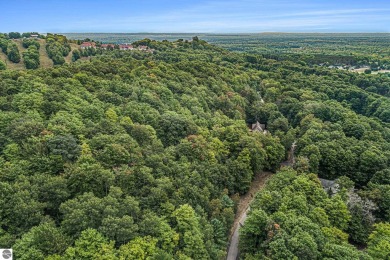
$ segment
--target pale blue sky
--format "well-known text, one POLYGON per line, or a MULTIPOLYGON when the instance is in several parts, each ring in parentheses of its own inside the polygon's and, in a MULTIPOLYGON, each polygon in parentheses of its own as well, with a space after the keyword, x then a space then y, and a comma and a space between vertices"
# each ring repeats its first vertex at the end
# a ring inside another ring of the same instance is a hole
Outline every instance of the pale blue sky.
POLYGON ((203 32, 207 33, 268 32, 272 31, 283 32, 390 32, 390 0, 384 0, 372 1, 368 0, 311 0, 224 0, 201 0, 197 1, 189 0, 140 0, 136 1, 130 0, 33 0, 1 0, 0 32, 18 31, 23 32, 31 31, 46 32, 147 32, 155 33, 166 32, 203 32))

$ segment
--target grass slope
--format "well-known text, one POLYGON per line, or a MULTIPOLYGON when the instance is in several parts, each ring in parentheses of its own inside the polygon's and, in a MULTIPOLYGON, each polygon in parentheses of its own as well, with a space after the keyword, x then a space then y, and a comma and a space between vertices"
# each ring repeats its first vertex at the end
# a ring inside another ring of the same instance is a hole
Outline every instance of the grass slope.
POLYGON ((40 47, 39 51, 40 59, 40 67, 47 68, 53 67, 53 62, 49 57, 46 51, 46 40, 42 39, 39 39, 40 47))
MULTIPOLYGON (((14 42, 16 43, 22 58, 20 62, 18 63, 14 63, 8 60, 8 59, 7 55, 1 52, 0 55, 0 60, 4 61, 7 65, 7 68, 10 69, 20 70, 25 69, 25 68, 22 55, 24 54, 22 53, 26 51, 26 47, 25 49, 22 44, 22 39, 15 39, 14 42)), ((42 68, 49 68, 53 67, 53 62, 49 57, 46 51, 46 40, 42 39, 38 39, 40 46, 39 52, 40 66, 42 68)), ((67 63, 71 63, 72 61, 72 53, 71 51, 67 57, 65 57, 66 64, 67 63)), ((79 47, 77 44, 71 43, 71 49, 72 51, 78 49, 79 47)))
POLYGON ((65 58, 66 63, 71 63, 72 61, 72 51, 80 48, 79 47, 78 45, 74 43, 70 43, 71 49, 71 51, 65 58))
POLYGON ((6 55, 1 51, 0 54, 0 60, 7 64, 8 64, 8 59, 6 55))
MULTIPOLYGON (((20 63, 14 63, 9 60, 7 56, 7 55, 2 52, 1 51, 0 58, 0 59, 6 63, 8 69, 12 69, 17 70, 25 69, 23 61, 22 57, 20 63)), ((15 40, 15 44, 16 43, 18 48, 21 55, 22 56, 22 53, 24 50, 23 46, 22 46, 20 41, 15 40)))

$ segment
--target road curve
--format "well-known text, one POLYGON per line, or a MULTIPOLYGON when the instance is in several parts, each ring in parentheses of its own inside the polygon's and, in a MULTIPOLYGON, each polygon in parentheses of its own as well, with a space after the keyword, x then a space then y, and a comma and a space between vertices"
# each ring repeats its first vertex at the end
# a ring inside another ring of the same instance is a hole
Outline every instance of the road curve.
POLYGON ((234 260, 238 259, 239 255, 239 229, 244 223, 247 217, 247 214, 250 210, 249 206, 252 201, 254 196, 258 191, 262 189, 266 181, 273 173, 268 172, 264 172, 255 176, 254 180, 252 183, 248 193, 241 197, 235 221, 233 225, 232 232, 230 239, 229 247, 227 251, 227 260, 234 260))
MULTIPOLYGON (((249 206, 252 201, 254 196, 258 191, 262 189, 266 181, 272 174, 268 172, 264 172, 257 175, 251 185, 250 189, 247 194, 240 198, 240 203, 239 208, 237 212, 237 216, 233 226, 234 231, 230 238, 228 251, 226 260, 235 260, 239 259, 239 229, 244 223, 247 217, 247 213, 249 212, 250 208, 249 206), (245 210, 242 209, 243 206, 245 210)), ((295 162, 294 152, 296 147, 296 142, 295 140, 289 151, 288 160, 282 163, 281 163, 280 167, 293 166, 295 162)))

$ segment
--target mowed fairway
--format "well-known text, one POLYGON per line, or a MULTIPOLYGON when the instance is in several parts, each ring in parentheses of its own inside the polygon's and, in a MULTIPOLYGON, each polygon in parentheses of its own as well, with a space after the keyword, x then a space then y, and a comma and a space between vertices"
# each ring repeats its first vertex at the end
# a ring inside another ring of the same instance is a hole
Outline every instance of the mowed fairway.
POLYGON ((40 47, 39 51, 40 59, 40 67, 46 68, 53 67, 53 62, 49 57, 46 51, 45 45, 46 47, 46 41, 43 39, 39 39, 40 47))
MULTIPOLYGON (((6 64, 8 69, 13 69, 18 70, 25 69, 25 67, 23 61, 23 54, 26 50, 27 49, 23 47, 22 43, 22 39, 15 39, 14 42, 16 43, 21 56, 21 61, 18 63, 14 63, 8 60, 8 59, 7 55, 2 52, 0 52, 0 60, 4 61, 6 64)), ((53 62, 49 57, 46 50, 46 40, 42 39, 38 39, 37 41, 39 42, 40 46, 39 53, 40 67, 43 68, 50 68, 54 66, 53 62)), ((65 58, 66 63, 71 63, 72 61, 72 51, 77 49, 80 47, 76 44, 71 42, 71 50, 72 50, 65 58)))
POLYGON ((8 64, 9 61, 8 60, 7 56, 2 52, 0 52, 0 60, 2 61, 6 64, 8 64))
POLYGON ((0 56, 2 60, 6 63, 8 69, 13 69, 18 70, 25 69, 25 67, 23 63, 22 52, 22 51, 26 50, 22 47, 21 42, 22 41, 14 40, 15 44, 16 43, 20 53, 21 57, 21 61, 18 63, 14 63, 9 60, 7 56, 7 55, 2 52, 1 52, 0 56))
POLYGON ((72 54, 73 50, 75 50, 79 48, 79 46, 78 45, 74 43, 70 43, 71 49, 71 51, 65 58, 66 63, 71 63, 72 61, 72 54))

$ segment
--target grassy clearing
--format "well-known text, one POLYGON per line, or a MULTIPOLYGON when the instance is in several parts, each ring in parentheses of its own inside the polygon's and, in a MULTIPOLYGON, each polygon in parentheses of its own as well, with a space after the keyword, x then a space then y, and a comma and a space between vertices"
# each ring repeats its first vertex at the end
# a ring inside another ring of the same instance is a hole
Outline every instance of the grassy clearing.
MULTIPOLYGON (((25 69, 25 67, 23 61, 23 54, 26 50, 27 49, 23 47, 22 43, 22 39, 17 39, 13 40, 16 44, 20 53, 21 57, 21 61, 18 63, 14 63, 8 60, 7 56, 3 53, 0 54, 0 58, 4 61, 6 62, 7 66, 8 69, 12 69, 19 70, 25 69)), ((39 39, 40 47, 39 51, 40 59, 40 67, 47 68, 53 67, 53 63, 51 59, 48 56, 45 49, 46 41, 42 39, 39 39)))
POLYGON ((2 52, 0 52, 0 60, 7 64, 8 64, 8 59, 6 55, 2 52))
MULTIPOLYGON (((360 74, 365 73, 366 70, 371 68, 365 67, 367 68, 362 68, 351 70, 349 71, 354 72, 356 72, 360 74)), ((390 70, 379 70, 377 71, 372 71, 371 74, 377 74, 386 73, 390 73, 390 70)))
MULTIPOLYGON (((39 55, 40 63, 40 67, 43 68, 49 68, 53 67, 53 62, 49 57, 46 51, 46 40, 42 39, 41 39, 36 40, 40 43, 39 55)), ((1 52, 0 53, 0 60, 4 61, 7 65, 7 68, 10 69, 20 70, 25 69, 25 67, 23 61, 23 57, 20 62, 15 64, 9 61, 7 55, 1 52)), ((24 53, 27 49, 23 47, 22 43, 22 39, 17 39, 13 40, 17 45, 18 49, 22 58, 23 51, 24 53)), ((66 64, 67 63, 71 63, 72 61, 72 53, 71 51, 67 57, 65 57, 66 64)), ((72 51, 79 48, 78 44, 71 43, 71 49, 72 51)))
POLYGON ((53 62, 49 57, 46 51, 46 41, 43 39, 39 39, 40 47, 39 51, 40 59, 40 67, 47 68, 53 67, 53 62))
POLYGON ((23 62, 22 53, 25 49, 22 46, 20 40, 19 42, 15 40, 14 42, 16 43, 20 53, 21 57, 21 61, 18 63, 14 63, 9 60, 8 59, 7 55, 2 52, 1 52, 0 56, 1 60, 3 60, 6 64, 8 69, 13 69, 18 70, 25 69, 24 63, 23 62))
POLYGON ((380 70, 378 71, 372 71, 372 74, 377 74, 386 73, 390 73, 390 70, 380 70))
POLYGON ((65 59, 66 63, 71 63, 72 61, 72 51, 77 49, 80 47, 76 44, 72 43, 70 43, 71 48, 71 52, 69 53, 67 57, 65 57, 65 59))

